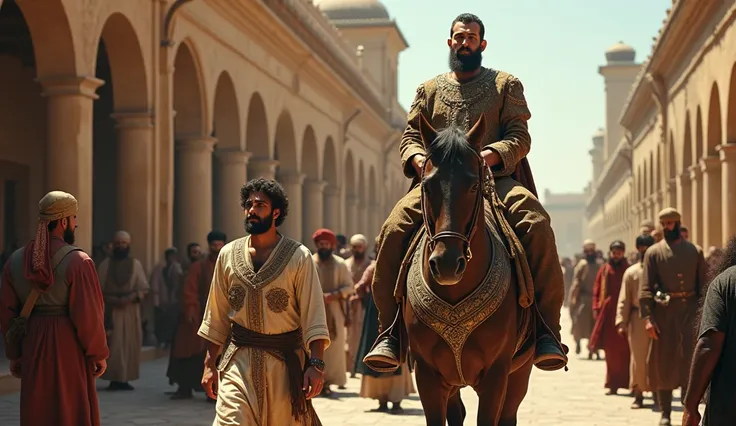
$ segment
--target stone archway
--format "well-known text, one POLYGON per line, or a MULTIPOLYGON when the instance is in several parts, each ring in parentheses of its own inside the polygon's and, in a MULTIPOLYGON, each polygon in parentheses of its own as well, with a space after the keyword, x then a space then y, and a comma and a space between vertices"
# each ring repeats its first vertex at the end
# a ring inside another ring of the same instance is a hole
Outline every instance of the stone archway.
POLYGON ((255 92, 251 97, 248 108, 248 113, 246 125, 246 148, 251 155, 247 169, 248 178, 251 179, 262 177, 269 179, 275 179, 276 163, 271 157, 269 130, 265 106, 262 98, 259 93, 255 92))
POLYGON ((357 194, 359 198, 358 218, 358 227, 357 232, 364 234, 368 232, 368 224, 369 220, 368 213, 368 195, 366 179, 366 174, 363 159, 360 159, 358 163, 358 172, 357 176, 358 180, 357 185, 357 194))
POLYGON ((720 100, 718 86, 714 83, 711 89, 708 111, 707 128, 704 151, 705 155, 701 162, 701 168, 703 175, 703 193, 702 204, 708 208, 704 210, 703 223, 703 247, 720 246, 723 240, 721 223, 722 197, 721 166, 717 151, 722 142, 722 122, 720 100))
POLYGON ((215 140, 206 133, 206 114, 204 84, 196 51, 190 41, 186 40, 179 44, 175 54, 173 95, 175 144, 174 227, 174 241, 176 246, 183 250, 188 244, 195 242, 204 244, 212 226, 212 185, 212 156, 215 140))
POLYGON ((368 212, 369 216, 368 221, 368 226, 366 230, 369 234, 369 242, 372 247, 373 237, 375 237, 378 233, 380 227, 381 213, 378 189, 378 184, 376 174, 375 166, 370 166, 368 174, 368 212))
POLYGON ((247 177, 246 171, 248 156, 244 149, 244 144, 241 129, 241 115, 235 87, 231 76, 227 71, 223 71, 219 76, 215 90, 213 113, 213 131, 212 136, 217 142, 215 151, 212 157, 212 203, 213 229, 220 230, 227 235, 228 240, 233 240, 240 237, 244 234, 243 221, 243 213, 240 204, 239 192, 247 177))
POLYGON ((345 198, 345 229, 346 235, 353 235, 359 227, 358 209, 359 201, 356 191, 356 177, 355 162, 352 151, 350 149, 346 149, 344 168, 344 178, 343 180, 345 184, 344 188, 345 198))
POLYGON ((304 178, 298 169, 297 156, 297 145, 293 121, 289 112, 284 110, 277 120, 276 127, 273 159, 278 162, 276 178, 284 187, 289 200, 289 215, 280 228, 281 233, 296 240, 302 240, 302 185, 304 178))
MULTIPOLYGON (((319 168, 320 170, 319 153, 315 132, 311 125, 307 125, 302 137, 302 148, 301 169, 306 179, 304 183, 302 196, 303 202, 303 218, 302 241, 305 243, 311 241, 311 236, 314 231, 324 226, 324 198, 325 183, 320 177, 319 168)), ((338 230, 332 229, 337 233, 338 230)))
POLYGON ((323 209, 325 226, 329 227, 339 233, 346 232, 345 228, 341 223, 341 216, 340 189, 338 175, 337 151, 333 139, 329 136, 325 142, 322 165, 322 180, 326 183, 323 209))
MULTIPOLYGON (((726 110, 726 137, 719 153, 722 166, 722 200, 732 200, 736 198, 736 62, 732 68, 730 77, 726 110)), ((726 244, 725 240, 736 233, 736 210, 727 202, 722 202, 722 232, 724 239, 723 243, 726 244)))
POLYGON ((154 140, 152 116, 150 108, 147 71, 139 37, 128 18, 120 13, 112 13, 102 28, 97 50, 95 76, 105 83, 97 91, 99 98, 94 104, 93 139, 93 243, 98 249, 111 239, 117 230, 125 230, 131 234, 131 253, 142 262, 146 269, 152 267, 156 257, 153 252, 154 242, 152 222, 150 218, 154 216, 153 196, 154 182, 154 140))

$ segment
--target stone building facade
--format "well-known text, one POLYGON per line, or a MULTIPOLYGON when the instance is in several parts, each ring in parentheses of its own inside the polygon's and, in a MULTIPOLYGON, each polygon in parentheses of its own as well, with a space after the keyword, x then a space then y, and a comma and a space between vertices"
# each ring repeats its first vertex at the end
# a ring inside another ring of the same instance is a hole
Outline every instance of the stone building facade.
POLYGON ((33 236, 38 199, 50 189, 71 191, 80 200, 78 243, 85 250, 110 239, 117 228, 132 233, 132 251, 150 268, 169 246, 203 241, 211 228, 222 229, 231 239, 243 234, 243 214, 239 204, 239 188, 247 179, 260 176, 278 179, 287 189, 291 205, 283 233, 308 243, 314 230, 325 225, 339 232, 376 235, 387 212, 407 188, 396 149, 407 115, 396 100, 396 71, 399 53, 408 47, 398 27, 378 0, 275 1, 187 0, 0 0, 0 244, 24 243, 33 236))
POLYGON ((576 253, 580 252, 581 242, 585 239, 584 234, 587 230, 586 217, 585 218, 587 195, 585 192, 575 193, 554 193, 547 189, 544 193, 543 204, 551 219, 551 223, 556 239, 556 245, 559 256, 573 258, 576 253))
POLYGON ((602 141, 600 133, 594 136, 592 155, 594 174, 587 206, 588 236, 602 246, 617 238, 632 243, 644 220, 655 220, 659 209, 670 206, 677 208, 683 216, 682 221, 690 230, 690 240, 706 248, 723 245, 736 231, 736 211, 729 202, 736 194, 736 2, 674 0, 648 58, 642 65, 635 64, 633 48, 620 44, 607 52, 607 65, 600 68, 606 83, 606 128, 602 141), (630 90, 621 105, 621 88, 631 78, 630 90))

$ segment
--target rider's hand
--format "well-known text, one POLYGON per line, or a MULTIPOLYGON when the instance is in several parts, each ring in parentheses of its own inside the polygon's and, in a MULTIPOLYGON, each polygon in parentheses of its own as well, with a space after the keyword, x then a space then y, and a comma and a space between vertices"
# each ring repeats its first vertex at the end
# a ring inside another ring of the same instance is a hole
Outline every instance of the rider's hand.
POLYGON ((488 167, 492 168, 498 165, 502 162, 500 155, 497 152, 490 149, 485 149, 480 153, 485 162, 488 167))
POLYGON ((650 319, 646 319, 645 329, 649 335, 652 339, 657 340, 659 335, 659 330, 655 322, 654 322, 650 319))
POLYGON ((417 175, 417 176, 421 176, 422 174, 424 164, 426 159, 424 155, 419 154, 415 154, 412 158, 411 162, 414 169, 417 175))

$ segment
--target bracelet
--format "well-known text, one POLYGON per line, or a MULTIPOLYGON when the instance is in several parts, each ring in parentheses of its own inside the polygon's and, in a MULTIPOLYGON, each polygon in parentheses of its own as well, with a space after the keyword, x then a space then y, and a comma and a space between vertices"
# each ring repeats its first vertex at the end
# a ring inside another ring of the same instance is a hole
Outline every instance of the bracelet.
POLYGON ((311 358, 308 363, 309 366, 314 368, 318 370, 319 372, 323 372, 325 368, 325 363, 323 360, 316 358, 311 358))

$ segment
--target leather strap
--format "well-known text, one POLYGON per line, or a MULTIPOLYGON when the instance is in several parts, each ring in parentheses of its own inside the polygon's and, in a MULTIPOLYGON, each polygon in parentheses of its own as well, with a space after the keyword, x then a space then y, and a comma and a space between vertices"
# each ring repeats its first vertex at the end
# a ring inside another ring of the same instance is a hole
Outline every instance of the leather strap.
MULTIPOLYGON (((32 282, 31 285, 31 291, 22 308, 19 318, 27 319, 30 315, 41 292, 40 288, 32 282)), ((56 251, 51 260, 52 274, 64 258, 73 251, 82 250, 72 245, 66 245, 56 251)))

